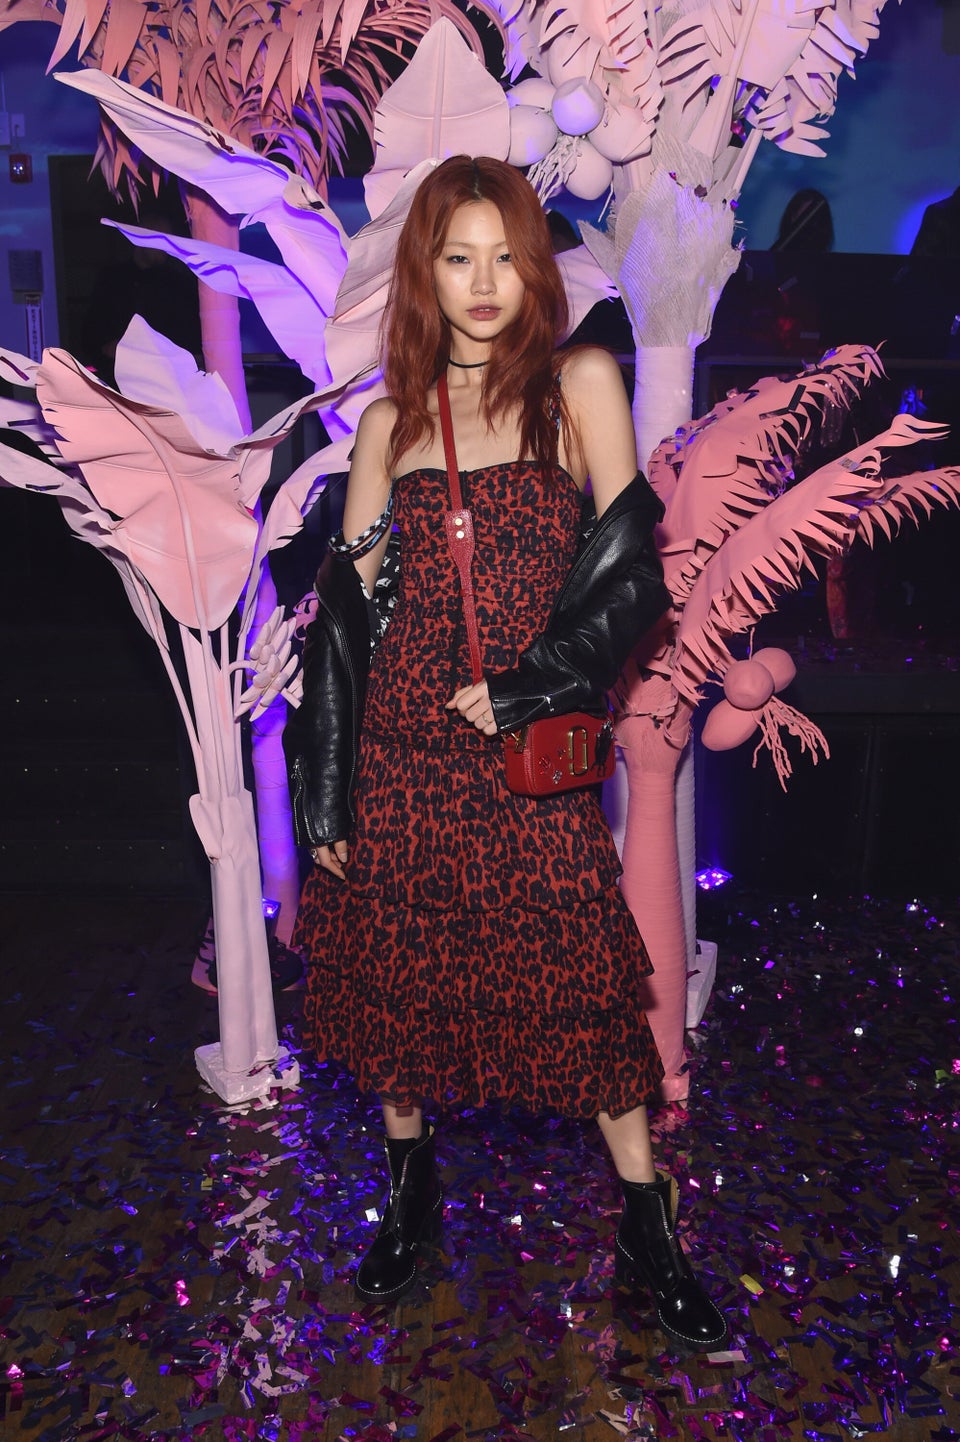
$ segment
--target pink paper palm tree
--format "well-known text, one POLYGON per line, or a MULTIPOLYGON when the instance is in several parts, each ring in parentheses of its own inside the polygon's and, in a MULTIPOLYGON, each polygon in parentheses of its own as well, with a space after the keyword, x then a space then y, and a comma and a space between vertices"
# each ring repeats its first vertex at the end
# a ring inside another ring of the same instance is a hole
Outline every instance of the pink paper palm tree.
MULTIPOLYGON (((623 890, 642 927, 656 969, 650 983, 651 1021, 668 1070, 664 1094, 673 1100, 687 1095, 682 1047, 687 972, 675 963, 683 940, 680 866, 672 791, 673 780, 705 682, 728 679, 735 668, 726 640, 751 629, 800 578, 815 556, 841 556, 859 536, 870 543, 876 533, 960 500, 960 470, 950 467, 892 480, 885 477, 884 461, 892 450, 944 434, 944 427, 899 415, 886 433, 788 486, 809 427, 826 405, 849 407, 880 367, 873 351, 844 346, 816 367, 786 381, 767 379, 743 394, 731 397, 659 447, 651 460, 651 480, 667 505, 659 540, 678 619, 675 635, 656 654, 628 667, 617 693, 621 716, 618 732, 627 764, 631 800, 625 832, 623 890)), ((739 707, 721 700, 717 745, 733 745, 760 729, 761 743, 771 750, 782 784, 792 767, 781 733, 793 734, 814 759, 825 744, 816 727, 773 694, 779 687, 771 675, 769 693, 739 707)))

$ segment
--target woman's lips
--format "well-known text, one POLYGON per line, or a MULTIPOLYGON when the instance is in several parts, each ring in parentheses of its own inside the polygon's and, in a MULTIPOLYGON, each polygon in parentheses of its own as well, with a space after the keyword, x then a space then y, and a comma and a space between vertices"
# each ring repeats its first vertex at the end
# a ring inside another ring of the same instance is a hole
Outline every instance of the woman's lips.
POLYGON ((499 315, 500 311, 498 307, 485 306, 473 308, 468 312, 470 316, 477 320, 492 319, 499 315))

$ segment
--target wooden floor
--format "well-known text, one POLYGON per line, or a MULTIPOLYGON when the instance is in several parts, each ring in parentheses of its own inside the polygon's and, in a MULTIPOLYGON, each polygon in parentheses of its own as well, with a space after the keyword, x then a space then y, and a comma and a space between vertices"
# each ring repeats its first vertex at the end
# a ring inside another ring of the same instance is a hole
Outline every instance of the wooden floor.
MULTIPOLYGON (((610 1268, 617 1190, 594 1127, 485 1110, 442 1119, 440 1148, 449 1198, 444 1248, 425 1263, 415 1295, 394 1311, 356 1306, 348 1279, 372 1232, 382 1186, 376 1116, 343 1075, 325 1068, 272 1106, 228 1114, 198 1085, 191 1049, 216 1037, 216 1003, 188 984, 197 914, 184 900, 0 897, 3 948, 3 1262, 0 1322, 3 1434, 28 1439, 172 1438, 455 1442, 639 1439, 895 1439, 899 1442, 945 1442, 960 1435, 958 1207, 958 912, 926 904, 764 900, 724 892, 705 901, 699 930, 720 942, 719 982, 695 1048, 694 1105, 656 1115, 661 1158, 682 1182, 687 1249, 732 1323, 730 1352, 710 1358, 679 1355, 656 1329, 643 1299, 616 1290, 610 1268)), ((277 1002, 287 1039, 296 1039, 298 997, 277 1002)))

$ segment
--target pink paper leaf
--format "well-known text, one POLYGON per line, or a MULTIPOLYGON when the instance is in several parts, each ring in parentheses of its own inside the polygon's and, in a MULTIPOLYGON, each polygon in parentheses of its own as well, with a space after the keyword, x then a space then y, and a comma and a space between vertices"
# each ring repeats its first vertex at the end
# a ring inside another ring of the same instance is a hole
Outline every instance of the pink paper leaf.
POLYGON ((257 532, 257 522, 239 500, 239 470, 237 460, 212 456, 192 435, 181 418, 166 410, 128 399, 102 384, 63 350, 47 351, 38 382, 38 394, 46 419, 56 428, 64 458, 78 466, 98 504, 111 515, 111 541, 145 577, 176 621, 208 632, 226 621, 246 580, 257 532))
POLYGON ((556 259, 563 279, 568 302, 570 322, 569 333, 573 332, 595 304, 602 300, 616 298, 617 292, 616 287, 584 244, 557 255, 556 259))
POLYGON ((60 32, 47 66, 48 72, 63 59, 80 33, 87 16, 86 0, 66 0, 60 25, 60 32))
MULTIPOLYGON (((269 551, 285 546, 301 529, 305 515, 322 489, 327 476, 347 471, 353 444, 352 430, 301 464, 276 492, 263 522, 250 573, 257 577, 269 551)), ((241 624, 241 631, 245 634, 253 619, 256 601, 256 588, 251 585, 248 589, 241 624)))
MULTIPOLYGON (((41 462, 42 470, 37 472, 38 478, 52 466, 58 466, 62 464, 54 433, 45 421, 35 398, 22 399, 0 395, 0 441, 5 429, 27 438, 43 453, 49 465, 41 462)), ((33 456, 23 452, 17 447, 7 446, 6 450, 14 451, 18 454, 27 454, 27 460, 36 460, 33 456)), ((3 370, 3 353, 0 351, 0 375, 3 370)), ((45 477, 49 483, 49 473, 45 477)))
MULTIPOLYGON (((168 648, 160 607, 156 596, 140 573, 124 553, 113 544, 114 522, 110 514, 99 506, 82 479, 63 468, 62 458, 56 454, 57 464, 50 464, 12 447, 0 443, 0 485, 56 496, 67 524, 79 538, 102 552, 116 569, 136 617, 161 648, 168 648)), ((10 402, 0 402, 0 410, 7 415, 10 402)))
POLYGON ((295 30, 291 55, 291 63, 295 93, 300 96, 308 85, 312 60, 322 19, 321 8, 305 6, 301 14, 300 21, 295 30))
POLYGON ((12 350, 6 348, 0 351, 0 379, 17 386, 35 387, 40 364, 30 358, 12 350))
POLYGON ((126 66, 145 24, 147 10, 138 0, 112 0, 107 12, 107 29, 100 64, 106 72, 118 72, 126 66))
POLYGON ((340 38, 341 60, 345 62, 350 47, 356 36, 369 0, 341 0, 341 34, 340 38))
MULTIPOLYGON (((293 35, 276 30, 267 33, 265 42, 266 46, 266 58, 261 89, 261 109, 265 109, 271 92, 277 81, 293 41, 293 35)), ((291 108, 291 96, 288 100, 288 108, 291 108)))
POLYGON ((211 455, 226 454, 243 439, 244 432, 230 393, 219 375, 199 370, 192 355, 149 326, 140 316, 134 316, 117 347, 115 369, 117 387, 125 398, 176 413, 186 425, 194 439, 211 455))
MULTIPOLYGON (((0 485, 47 494, 72 494, 81 483, 66 475, 55 465, 0 440, 0 485)), ((6 411, 6 403, 0 399, 1 414, 6 411)))
POLYGON ((443 18, 431 26, 409 65, 382 97, 374 113, 376 160, 364 183, 368 212, 375 219, 389 206, 407 172, 426 159, 442 159, 455 154, 482 154, 505 160, 509 149, 509 106, 501 86, 493 79, 450 21, 443 18))
POLYGON ((899 477, 889 483, 883 495, 862 508, 858 515, 858 531, 865 541, 872 545, 877 532, 891 538, 905 522, 919 523, 921 515, 931 517, 935 508, 960 504, 960 467, 946 467, 899 477))
POLYGON ((407 216, 414 192, 422 180, 436 164, 434 160, 424 160, 403 177, 388 204, 349 241, 349 260, 335 301, 334 314, 338 320, 379 294, 384 299, 392 271, 398 237, 407 216))
POLYGON ((657 537, 663 551, 668 585, 676 603, 682 603, 701 568, 689 566, 694 550, 702 561, 766 504, 785 481, 799 446, 827 405, 847 406, 882 369, 876 352, 868 347, 846 346, 828 354, 818 367, 786 380, 766 376, 745 392, 726 397, 707 415, 681 429, 677 436, 662 443, 652 458, 651 471, 667 509, 657 537), (771 453, 780 460, 780 468, 771 465, 771 453), (686 537, 687 553, 679 543, 686 537), (672 484, 664 478, 672 470, 672 484))

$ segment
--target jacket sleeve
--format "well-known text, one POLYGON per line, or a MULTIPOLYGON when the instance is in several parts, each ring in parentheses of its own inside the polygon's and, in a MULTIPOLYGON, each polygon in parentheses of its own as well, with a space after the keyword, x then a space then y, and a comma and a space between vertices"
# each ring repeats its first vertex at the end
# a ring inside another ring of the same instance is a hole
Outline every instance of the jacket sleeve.
POLYGON ((602 517, 574 562, 543 632, 520 655, 514 667, 486 677, 494 715, 501 732, 510 732, 538 718, 579 709, 598 709, 605 691, 613 685, 637 643, 672 604, 653 539, 653 528, 662 514, 661 504, 640 474, 602 517))
POLYGON ((325 559, 316 580, 318 613, 306 632, 303 660, 303 697, 300 707, 290 715, 283 736, 296 839, 299 845, 331 844, 347 837, 353 825, 352 791, 360 723, 364 704, 370 652, 370 627, 367 604, 352 561, 330 554, 325 559))

